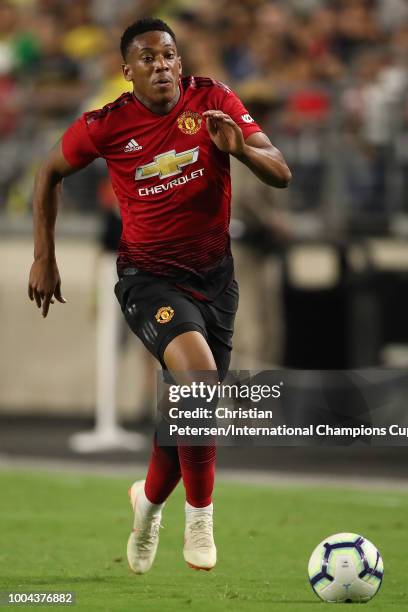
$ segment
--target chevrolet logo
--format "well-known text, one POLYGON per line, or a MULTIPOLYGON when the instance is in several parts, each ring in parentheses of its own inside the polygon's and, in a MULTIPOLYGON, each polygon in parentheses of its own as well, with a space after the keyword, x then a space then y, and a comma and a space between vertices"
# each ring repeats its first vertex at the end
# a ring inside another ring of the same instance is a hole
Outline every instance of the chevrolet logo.
POLYGON ((161 178, 167 178, 178 174, 182 172, 182 168, 197 161, 199 154, 199 148, 198 146, 194 148, 177 154, 174 149, 170 151, 160 154, 154 157, 154 162, 138 167, 136 170, 135 180, 142 180, 158 176, 161 178))

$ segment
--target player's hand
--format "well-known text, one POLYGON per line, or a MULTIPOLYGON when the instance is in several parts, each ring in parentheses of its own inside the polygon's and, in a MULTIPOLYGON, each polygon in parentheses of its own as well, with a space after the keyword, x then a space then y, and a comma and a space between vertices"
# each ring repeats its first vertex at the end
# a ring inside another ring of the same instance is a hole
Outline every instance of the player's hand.
POLYGON ((54 303, 54 298, 62 303, 67 303, 61 292, 61 279, 56 261, 38 259, 33 262, 30 272, 28 288, 28 295, 31 301, 35 301, 38 308, 42 308, 42 315, 44 318, 47 316, 50 304, 54 303))
POLYGON ((218 110, 208 110, 203 113, 203 115, 206 119, 207 130, 208 130, 210 137, 219 150, 232 155, 237 156, 241 155, 244 151, 245 143, 241 128, 233 121, 230 116, 223 112, 218 110))

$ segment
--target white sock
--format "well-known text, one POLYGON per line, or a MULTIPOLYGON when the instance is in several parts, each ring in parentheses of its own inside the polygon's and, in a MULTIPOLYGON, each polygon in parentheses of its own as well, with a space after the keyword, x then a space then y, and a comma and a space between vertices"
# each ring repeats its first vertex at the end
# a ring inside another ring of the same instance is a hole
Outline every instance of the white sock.
POLYGON ((149 501, 143 489, 138 496, 138 506, 142 514, 143 515, 149 517, 160 515, 164 506, 165 502, 159 504, 155 504, 149 501))
POLYGON ((208 506, 202 507, 195 507, 190 504, 186 501, 185 504, 185 510, 187 514, 193 513, 196 512, 203 512, 201 511, 207 512, 212 514, 213 512, 213 503, 209 504, 208 506))

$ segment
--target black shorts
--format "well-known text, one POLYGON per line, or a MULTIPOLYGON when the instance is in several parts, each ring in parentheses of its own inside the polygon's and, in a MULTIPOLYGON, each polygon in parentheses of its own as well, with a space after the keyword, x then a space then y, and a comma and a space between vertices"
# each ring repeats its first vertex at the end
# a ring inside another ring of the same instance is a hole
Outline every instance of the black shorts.
POLYGON ((204 301, 194 298, 191 294, 176 287, 167 280, 137 270, 134 276, 121 276, 115 287, 115 292, 129 327, 141 340, 146 347, 160 362, 164 370, 167 370, 162 356, 168 344, 177 336, 188 331, 197 331, 204 336, 214 356, 220 380, 224 379, 229 367, 235 316, 238 305, 238 286, 234 278, 229 284, 213 301, 204 301))

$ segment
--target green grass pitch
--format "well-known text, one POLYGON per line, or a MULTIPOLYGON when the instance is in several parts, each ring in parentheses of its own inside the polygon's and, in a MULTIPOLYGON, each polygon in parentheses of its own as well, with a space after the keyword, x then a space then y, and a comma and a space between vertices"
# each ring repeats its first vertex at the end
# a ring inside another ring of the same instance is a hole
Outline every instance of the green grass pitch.
MULTIPOLYGON (((383 555, 385 566, 385 579, 379 594, 368 605, 371 610, 408 610, 408 575, 406 518, 408 514, 408 493, 256 486, 218 482, 215 495, 216 517, 216 539, 219 557, 218 566, 211 572, 196 572, 185 565, 182 555, 183 529, 183 489, 179 486, 165 508, 161 541, 156 561, 151 572, 143 576, 135 576, 128 570, 125 549, 131 522, 131 513, 127 497, 129 479, 68 474, 23 473, 17 472, 0 472, 0 591, 76 591, 77 603, 72 609, 91 611, 148 611, 157 612, 186 611, 280 611, 313 612, 327 605, 318 601, 307 582, 307 563, 312 550, 327 535, 344 531, 362 533, 376 544, 383 555)), ((50 609, 56 606, 25 606, 21 609, 50 609)))

